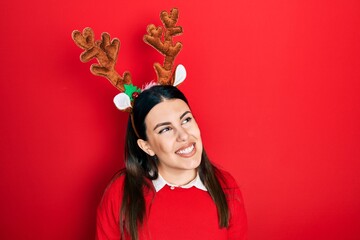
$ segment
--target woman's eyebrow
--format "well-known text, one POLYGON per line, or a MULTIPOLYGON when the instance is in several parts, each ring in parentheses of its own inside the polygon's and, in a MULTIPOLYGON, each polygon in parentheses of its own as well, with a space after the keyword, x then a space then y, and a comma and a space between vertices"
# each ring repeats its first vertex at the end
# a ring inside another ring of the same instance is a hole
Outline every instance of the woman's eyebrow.
POLYGON ((168 122, 162 122, 164 123, 159 123, 155 126, 153 130, 156 130, 156 128, 166 125, 170 125, 172 123, 168 122))
MULTIPOLYGON (((164 122, 160 123, 156 124, 156 125, 153 130, 156 130, 156 128, 166 125, 170 125, 172 123, 168 122, 164 122)), ((189 113, 192 113, 189 111, 184 112, 180 117, 180 120, 186 115, 189 113)))
POLYGON ((192 112, 189 111, 184 112, 180 117, 180 120, 187 114, 192 112))

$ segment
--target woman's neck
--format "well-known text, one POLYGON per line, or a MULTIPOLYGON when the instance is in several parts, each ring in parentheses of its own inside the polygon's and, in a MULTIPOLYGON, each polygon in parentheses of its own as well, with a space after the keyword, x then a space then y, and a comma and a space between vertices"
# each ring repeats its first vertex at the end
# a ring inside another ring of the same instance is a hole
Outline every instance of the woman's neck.
POLYGON ((177 186, 181 186, 185 185, 189 183, 195 179, 197 175, 197 169, 188 170, 170 171, 172 172, 166 171, 161 170, 163 169, 159 169, 159 173, 163 178, 164 180, 170 184, 177 186))

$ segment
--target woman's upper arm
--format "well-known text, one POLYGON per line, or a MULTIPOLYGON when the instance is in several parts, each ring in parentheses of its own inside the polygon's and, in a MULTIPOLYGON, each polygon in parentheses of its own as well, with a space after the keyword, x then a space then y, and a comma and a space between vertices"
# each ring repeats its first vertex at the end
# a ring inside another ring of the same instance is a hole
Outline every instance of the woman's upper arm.
POLYGON ((122 196, 122 182, 119 178, 109 185, 105 191, 97 209, 96 228, 96 239, 101 240, 115 239, 120 240, 119 216, 120 204, 122 196))
POLYGON ((240 190, 238 187, 234 189, 232 189, 232 195, 229 199, 230 220, 229 224, 228 233, 228 239, 231 240, 246 240, 247 238, 247 234, 248 228, 246 212, 244 207, 244 203, 242 195, 240 190))
POLYGON ((230 218, 228 230, 228 240, 247 240, 248 227, 247 220, 246 212, 245 210, 243 197, 240 189, 236 181, 228 172, 222 170, 220 171, 222 178, 221 176, 223 188, 227 198, 230 215, 230 218))

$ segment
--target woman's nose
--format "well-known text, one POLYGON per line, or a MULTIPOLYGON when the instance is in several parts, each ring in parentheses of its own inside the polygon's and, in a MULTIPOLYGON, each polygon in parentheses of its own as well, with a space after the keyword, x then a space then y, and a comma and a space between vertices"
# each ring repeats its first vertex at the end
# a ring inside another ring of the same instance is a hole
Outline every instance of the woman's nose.
POLYGON ((177 140, 180 141, 187 141, 189 137, 189 135, 187 131, 185 130, 187 129, 179 128, 177 132, 178 136, 177 134, 177 140))

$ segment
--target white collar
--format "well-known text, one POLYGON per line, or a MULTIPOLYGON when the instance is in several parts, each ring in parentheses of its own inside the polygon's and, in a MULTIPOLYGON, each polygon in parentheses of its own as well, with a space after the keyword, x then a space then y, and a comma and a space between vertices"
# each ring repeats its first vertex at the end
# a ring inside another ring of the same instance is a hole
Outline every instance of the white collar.
POLYGON ((179 186, 172 184, 168 183, 160 174, 158 174, 158 178, 154 180, 152 180, 152 182, 157 193, 159 191, 166 185, 170 186, 173 190, 174 187, 187 188, 195 187, 201 190, 206 191, 207 191, 206 187, 205 186, 201 180, 199 176, 199 174, 197 174, 196 178, 187 184, 185 185, 179 186))

